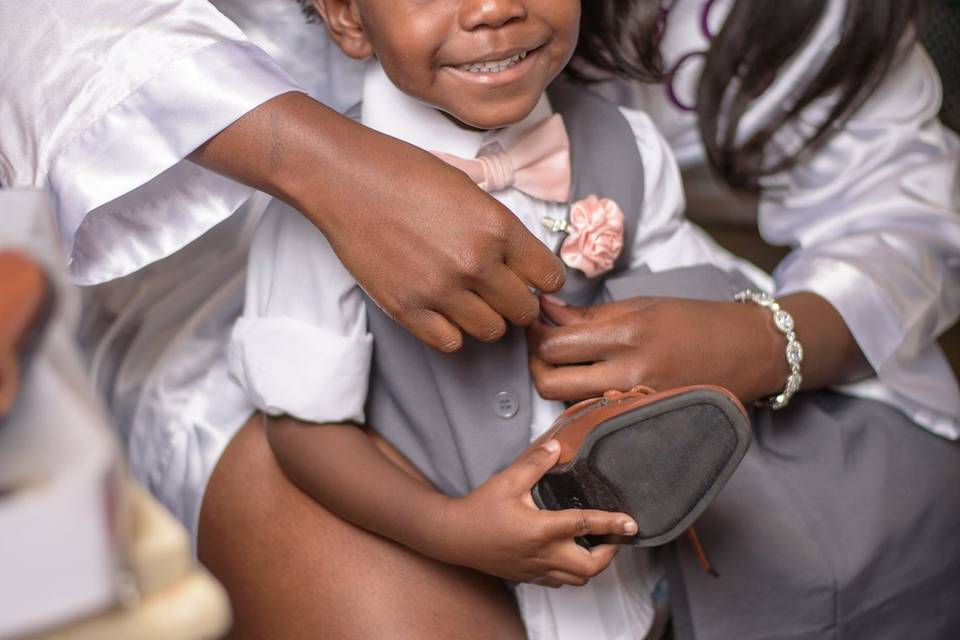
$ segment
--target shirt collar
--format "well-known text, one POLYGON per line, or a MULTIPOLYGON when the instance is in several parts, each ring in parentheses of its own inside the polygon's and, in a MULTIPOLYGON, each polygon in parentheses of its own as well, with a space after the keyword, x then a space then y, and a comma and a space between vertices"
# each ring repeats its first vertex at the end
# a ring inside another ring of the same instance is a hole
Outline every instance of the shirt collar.
POLYGON ((465 158, 474 158, 483 147, 495 141, 507 148, 529 128, 553 114, 546 93, 542 96, 533 110, 520 123, 501 129, 486 131, 476 131, 460 127, 439 111, 403 93, 389 79, 378 62, 372 59, 367 68, 364 79, 361 121, 366 126, 429 151, 439 151, 465 158))

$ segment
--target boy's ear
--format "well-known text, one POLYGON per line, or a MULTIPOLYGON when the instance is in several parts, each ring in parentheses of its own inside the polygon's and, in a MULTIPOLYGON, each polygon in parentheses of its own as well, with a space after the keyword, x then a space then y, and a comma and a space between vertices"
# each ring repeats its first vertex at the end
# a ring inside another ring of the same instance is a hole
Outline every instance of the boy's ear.
POLYGON ((313 4, 321 18, 331 38, 345 54, 356 59, 364 59, 373 55, 373 48, 365 33, 356 0, 313 0, 313 4))

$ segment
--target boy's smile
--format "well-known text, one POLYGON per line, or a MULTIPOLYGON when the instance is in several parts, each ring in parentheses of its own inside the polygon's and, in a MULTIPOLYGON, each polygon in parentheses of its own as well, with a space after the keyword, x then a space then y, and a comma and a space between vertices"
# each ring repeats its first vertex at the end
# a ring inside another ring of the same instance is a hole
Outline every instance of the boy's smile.
POLYGON ((348 55, 360 58, 376 55, 391 81, 405 93, 447 113, 465 125, 486 129, 503 127, 520 121, 534 108, 547 85, 559 74, 573 53, 578 35, 580 12, 580 0, 316 0, 317 7, 332 37, 348 55))

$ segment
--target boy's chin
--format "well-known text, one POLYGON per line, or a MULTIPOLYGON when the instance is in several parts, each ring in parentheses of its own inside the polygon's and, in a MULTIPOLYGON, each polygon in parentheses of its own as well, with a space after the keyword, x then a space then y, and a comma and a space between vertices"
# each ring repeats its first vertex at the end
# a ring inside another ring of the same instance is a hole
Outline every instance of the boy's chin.
POLYGON ((518 123, 528 116, 536 106, 537 100, 530 104, 507 107, 498 107, 478 109, 462 109, 440 108, 443 113, 461 127, 479 130, 488 130, 504 128, 518 123))

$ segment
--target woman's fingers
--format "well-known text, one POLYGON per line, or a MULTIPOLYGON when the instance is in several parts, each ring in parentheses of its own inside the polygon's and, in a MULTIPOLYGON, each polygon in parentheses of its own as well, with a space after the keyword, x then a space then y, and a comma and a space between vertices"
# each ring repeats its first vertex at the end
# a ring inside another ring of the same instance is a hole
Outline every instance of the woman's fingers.
POLYGON ((538 394, 546 400, 576 401, 599 396, 611 389, 628 389, 635 386, 636 382, 631 382, 631 377, 619 367, 607 362, 585 365, 552 366, 531 353, 529 360, 529 370, 538 394))
POLYGON ((510 220, 505 220, 506 224, 505 229, 507 242, 504 262, 513 272, 532 287, 544 293, 551 293, 559 290, 564 283, 566 273, 562 261, 520 223, 514 215, 510 220))
POLYGON ((618 301, 593 305, 584 307, 568 304, 556 297, 544 294, 541 298, 541 305, 543 313, 550 321, 559 326, 567 326, 580 324, 612 318, 631 311, 635 311, 651 304, 655 299, 640 296, 618 301))
POLYGON ((429 309, 420 308, 415 310, 395 315, 394 319, 405 327, 418 339, 432 348, 445 353, 452 353, 461 348, 463 340, 461 331, 442 315, 429 309))
POLYGON ((597 307, 582 307, 565 303, 559 298, 549 295, 543 295, 541 298, 541 308, 544 315, 554 324, 560 326, 577 324, 589 321, 592 317, 597 307))
POLYGON ((477 282, 474 287, 477 294, 496 312, 512 323, 522 326, 527 326, 539 317, 540 309, 539 300, 530 289, 529 285, 514 271, 504 264, 500 264, 492 268, 486 278, 477 282))
POLYGON ((550 327, 538 322, 531 326, 528 341, 529 349, 543 360, 551 364, 576 364, 593 362, 604 359, 611 354, 631 345, 635 337, 635 328, 621 319, 597 320, 597 321, 571 326, 550 327))
POLYGON ((449 310, 445 310, 448 318, 454 323, 460 326, 465 332, 481 341, 490 342, 498 340, 503 337, 507 329, 507 325, 503 317, 493 309, 482 299, 476 294, 471 291, 464 291, 459 296, 455 296, 449 310))

